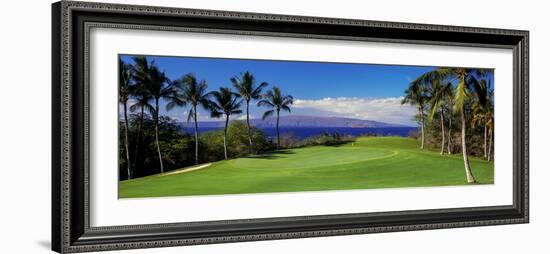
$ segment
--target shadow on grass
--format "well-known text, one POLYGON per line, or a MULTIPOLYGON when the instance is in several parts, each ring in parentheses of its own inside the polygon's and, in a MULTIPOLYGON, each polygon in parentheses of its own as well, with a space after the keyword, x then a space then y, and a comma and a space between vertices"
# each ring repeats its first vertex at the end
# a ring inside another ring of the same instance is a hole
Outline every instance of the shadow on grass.
POLYGON ((295 152, 290 150, 279 150, 277 151, 272 151, 257 155, 251 155, 246 157, 246 158, 253 159, 275 159, 280 158, 283 156, 281 155, 286 155, 295 154, 295 152))
POLYGON ((350 141, 341 141, 327 142, 321 145, 325 146, 334 147, 339 147, 356 141, 352 140, 348 140, 350 141))
POLYGON ((293 148, 303 148, 319 146, 338 147, 351 143, 355 142, 355 140, 348 140, 344 141, 331 141, 320 143, 318 143, 303 145, 295 147, 293 148))
MULTIPOLYGON (((281 155, 286 155, 295 154, 295 152, 291 150, 286 150, 282 149, 284 150, 271 151, 256 155, 250 155, 245 158, 254 159, 276 159, 282 157, 281 155)), ((309 146, 295 147, 296 148, 302 148, 316 146, 317 146, 339 147, 353 142, 355 141, 351 140, 349 141, 342 141, 326 142, 322 144, 310 145, 309 146)))

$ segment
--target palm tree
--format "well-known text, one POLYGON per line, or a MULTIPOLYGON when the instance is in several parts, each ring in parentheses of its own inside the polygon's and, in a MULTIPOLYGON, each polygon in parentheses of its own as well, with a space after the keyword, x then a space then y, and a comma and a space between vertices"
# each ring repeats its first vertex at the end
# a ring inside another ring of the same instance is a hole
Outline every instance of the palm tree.
POLYGON ((466 134, 466 122, 465 107, 464 105, 470 96, 470 92, 468 88, 467 77, 470 77, 467 70, 463 68, 460 68, 454 71, 453 71, 458 78, 458 83, 456 88, 455 101, 454 99, 456 105, 455 112, 457 108, 460 112, 461 122, 461 138, 463 158, 468 183, 475 183, 476 181, 475 177, 473 176, 469 162, 467 151, 466 134))
POLYGON ((249 109, 251 100, 256 100, 261 98, 262 89, 268 86, 268 83, 264 82, 257 86, 255 84, 255 79, 253 75, 248 71, 244 73, 239 77, 234 77, 230 79, 230 80, 234 87, 240 95, 244 98, 246 105, 246 118, 248 135, 249 145, 249 153, 252 153, 253 149, 253 144, 251 134, 251 128, 249 118, 249 109))
POLYGON ((134 163, 136 164, 134 168, 136 171, 138 168, 138 160, 139 156, 140 146, 143 142, 143 137, 142 133, 144 116, 145 110, 146 108, 153 116, 154 112, 154 107, 149 104, 150 98, 151 100, 151 95, 147 89, 147 87, 150 82, 150 71, 152 63, 149 63, 146 57, 143 56, 133 57, 134 64, 132 66, 132 79, 134 84, 130 91, 131 95, 135 98, 136 102, 130 106, 130 111, 134 112, 139 109, 140 113, 140 118, 136 142, 136 149, 134 163))
POLYGON ((473 115, 471 124, 473 129, 477 126, 483 126, 483 134, 484 138, 483 145, 483 158, 487 158, 487 128, 486 117, 485 113, 481 107, 480 109, 480 105, 476 103, 476 104, 473 105, 473 115))
POLYGON ((166 98, 171 98, 174 92, 173 88, 164 72, 160 71, 156 65, 152 65, 150 69, 149 75, 150 79, 147 88, 147 90, 150 94, 152 100, 154 100, 154 112, 155 136, 155 140, 157 148, 157 151, 159 158, 161 173, 164 173, 164 166, 159 141, 159 100, 166 98))
POLYGON ((424 127, 424 111, 425 105, 427 101, 426 91, 426 87, 425 85, 415 81, 413 81, 405 91, 405 95, 401 102, 401 104, 417 105, 419 113, 420 118, 421 136, 421 144, 420 148, 424 150, 424 142, 425 138, 424 127))
POLYGON ((484 131, 484 141, 483 145, 484 151, 484 158, 488 158, 488 151, 487 140, 489 129, 489 122, 492 121, 492 96, 493 92, 490 88, 490 85, 488 81, 484 79, 479 82, 479 89, 476 90, 477 99, 474 103, 472 108, 473 112, 472 123, 472 127, 483 125, 484 131))
POLYGON ((455 90, 454 105, 454 111, 460 113, 461 125, 461 138, 463 158, 466 176, 468 183, 475 183, 476 180, 472 173, 468 157, 466 138, 467 121, 466 116, 466 103, 470 101, 472 91, 478 91, 480 88, 477 78, 486 75, 485 70, 481 69, 455 68, 441 67, 423 74, 414 81, 412 82, 418 85, 426 85, 430 83, 434 80, 443 80, 456 81, 457 83, 455 90))
POLYGON ((119 73, 119 94, 118 92, 119 103, 123 105, 124 123, 124 135, 127 165, 127 171, 128 179, 132 179, 131 168, 131 164, 129 148, 129 140, 128 133, 129 127, 127 109, 128 111, 128 102, 130 94, 130 86, 131 82, 130 82, 132 75, 131 66, 130 66, 123 62, 120 57, 118 61, 119 73))
POLYGON ((266 106, 272 108, 274 108, 263 113, 262 119, 266 119, 266 118, 271 116, 276 112, 276 125, 277 141, 276 148, 279 149, 280 147, 279 119, 281 109, 291 113, 290 105, 294 104, 293 103, 293 97, 290 95, 282 95, 280 88, 275 86, 265 94, 263 95, 263 99, 256 104, 259 106, 266 106))
POLYGON ((447 151, 448 155, 453 153, 452 148, 452 122, 454 115, 453 109, 454 93, 454 89, 452 89, 452 85, 451 83, 451 88, 448 93, 445 99, 448 106, 448 111, 449 115, 448 120, 449 118, 448 132, 447 151))
POLYGON ((494 106, 493 102, 494 90, 490 88, 490 81, 487 81, 483 82, 483 80, 481 84, 483 87, 484 83, 483 85, 484 82, 487 90, 485 109, 485 121, 486 119, 485 125, 487 129, 487 134, 489 139, 489 143, 487 147, 487 161, 491 160, 492 145, 494 132, 494 106))
POLYGON ((452 88, 451 82, 446 85, 442 85, 439 80, 432 80, 431 84, 429 100, 430 107, 429 117, 432 121, 435 115, 439 111, 440 118, 441 134, 442 139, 441 140, 441 149, 440 154, 443 155, 445 147, 445 100, 448 95, 451 94, 452 88))
POLYGON ((229 88, 221 87, 219 91, 215 91, 211 92, 213 99, 210 106, 211 110, 211 116, 217 118, 225 115, 224 138, 223 137, 224 147, 224 156, 226 160, 228 159, 227 144, 227 129, 229 121, 229 117, 234 114, 240 114, 243 112, 240 108, 242 101, 239 94, 235 93, 229 88))
POLYGON ((487 161, 491 161, 492 144, 493 140, 494 126, 494 117, 492 111, 491 111, 490 115, 489 115, 487 124, 486 124, 488 129, 489 143, 488 148, 487 161))
POLYGON ((184 107, 190 104, 191 108, 188 113, 187 119, 188 123, 192 117, 194 121, 195 147, 195 164, 199 164, 199 137, 198 122, 197 107, 201 106, 204 110, 210 110, 210 100, 209 102, 210 93, 207 93, 207 88, 208 86, 205 80, 199 82, 193 74, 188 74, 173 82, 173 85, 175 89, 175 93, 169 98, 169 102, 166 107, 168 111, 177 106, 184 107))

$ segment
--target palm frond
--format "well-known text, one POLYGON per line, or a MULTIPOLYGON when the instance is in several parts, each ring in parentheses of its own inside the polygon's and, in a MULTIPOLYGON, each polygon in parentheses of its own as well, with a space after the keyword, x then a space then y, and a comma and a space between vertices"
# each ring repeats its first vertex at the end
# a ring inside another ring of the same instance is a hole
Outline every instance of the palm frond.
POLYGON ((176 107, 183 107, 187 106, 188 102, 184 100, 183 101, 181 97, 176 94, 173 95, 167 98, 168 102, 166 105, 166 110, 169 111, 176 107))
POLYGON ((188 124, 193 117, 194 113, 194 112, 192 108, 191 108, 188 113, 187 120, 188 124))
POLYGON ((156 114, 156 110, 154 106, 149 103, 146 103, 142 106, 144 106, 145 110, 151 114, 153 116, 157 115, 156 114))
POLYGON ((230 88, 224 87, 220 87, 219 91, 214 91, 209 94, 212 98, 209 104, 209 109, 210 107, 212 117, 219 117, 223 114, 228 116, 232 114, 239 114, 243 112, 240 108, 243 101, 240 95, 234 92, 230 88))
POLYGON ((267 110, 269 111, 265 111, 262 116, 262 120, 264 120, 269 117, 271 117, 274 113, 276 111, 272 110, 267 110))
POLYGON ((131 105, 130 105, 129 109, 131 112, 135 112, 140 106, 140 105, 136 103, 131 105))
POLYGON ((283 105, 281 106, 281 110, 282 110, 286 111, 290 113, 291 111, 290 107, 287 105, 283 105))
POLYGON ((236 90, 238 94, 244 98, 247 103, 252 100, 256 100, 261 98, 261 93, 263 89, 267 86, 267 82, 262 82, 260 85, 256 86, 256 80, 253 74, 248 71, 244 72, 237 76, 230 78, 231 83, 236 90))
POLYGON ((453 73, 454 75, 454 70, 451 68, 447 68, 443 67, 445 68, 438 68, 432 71, 429 71, 421 75, 414 80, 410 83, 410 87, 413 87, 413 91, 414 90, 420 91, 431 85, 432 82, 435 81, 443 82, 452 77, 453 73))
POLYGON ((262 96, 263 99, 258 102, 257 105, 260 106, 264 106, 274 108, 278 110, 284 110, 290 112, 290 107, 293 103, 294 98, 290 95, 283 95, 279 87, 275 86, 270 90, 268 91, 262 96))
POLYGON ((251 98, 256 100, 261 98, 262 97, 262 93, 263 89, 265 89, 268 85, 268 83, 267 82, 263 82, 252 91, 251 98))
POLYGON ((468 85, 469 88, 473 88, 470 90, 473 90, 475 95, 477 95, 476 98, 479 102, 481 105, 485 105, 487 103, 486 98, 487 100, 487 92, 485 81, 480 82, 474 77, 470 75, 466 77, 465 81, 468 85))
POLYGON ((452 85, 450 83, 446 85, 442 85, 439 80, 434 80, 429 90, 428 103, 430 105, 429 116, 430 121, 432 121, 436 113, 439 111, 443 112, 445 100, 448 96, 452 89, 452 85))
POLYGON ((219 118, 224 115, 222 114, 224 113, 215 110, 214 110, 210 112, 210 116, 213 118, 219 118))
POLYGON ((269 101, 270 100, 264 99, 259 101, 258 100, 257 106, 262 107, 260 106, 265 106, 274 107, 276 106, 269 101))
POLYGON ((466 101, 470 98, 470 94, 468 90, 467 85, 464 80, 460 80, 458 84, 457 84, 454 101, 454 111, 457 112, 461 109, 462 109, 466 101))

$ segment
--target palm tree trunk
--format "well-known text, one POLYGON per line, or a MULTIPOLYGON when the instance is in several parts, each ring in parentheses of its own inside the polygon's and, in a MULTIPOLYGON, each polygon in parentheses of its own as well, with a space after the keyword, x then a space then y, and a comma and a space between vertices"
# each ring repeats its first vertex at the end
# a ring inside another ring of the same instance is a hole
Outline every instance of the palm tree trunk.
POLYGON ((224 146, 224 155, 226 161, 228 159, 227 146, 227 128, 228 124, 229 116, 230 115, 226 114, 226 118, 224 130, 224 140, 223 138, 224 146))
POLYGON ((125 134, 124 132, 125 138, 125 147, 126 151, 127 167, 127 172, 128 178, 126 179, 131 179, 131 166, 129 148, 128 130, 129 128, 127 112, 127 101, 125 101, 124 104, 124 112, 125 130, 125 134))
POLYGON ((194 104, 193 109, 195 134, 195 164, 199 164, 198 152, 199 146, 199 134, 197 116, 196 106, 194 104))
POLYGON ((471 171, 467 152, 466 135, 466 121, 465 117, 464 106, 460 109, 461 119, 461 132, 462 150, 465 169, 466 176, 468 184, 469 183, 474 183, 477 181, 476 180, 471 171))
POLYGON ((155 140, 157 148, 158 155, 159 157, 159 161, 160 165, 161 173, 164 173, 164 169, 160 147, 159 138, 159 103, 157 98, 155 101, 155 140))
POLYGON ((444 114, 442 109, 441 112, 440 116, 441 124, 441 133, 442 137, 441 142, 441 150, 440 155, 442 155, 444 154, 445 142, 445 131, 444 118, 444 114))
POLYGON ((491 128, 490 127, 488 131, 489 133, 489 144, 487 150, 488 148, 487 161, 491 161, 492 144, 493 138, 493 132, 491 128))
POLYGON ((249 153, 252 153, 253 148, 252 150, 253 145, 251 135, 251 128, 249 118, 249 101, 247 101, 246 108, 246 118, 247 124, 248 130, 247 128, 248 133, 249 147, 249 153))
POLYGON ((276 113, 277 114, 276 121, 276 125, 277 139, 277 143, 276 147, 278 151, 280 148, 280 143, 279 126, 279 110, 277 110, 276 113))
POLYGON ((483 146, 484 150, 484 158, 487 158, 487 124, 484 124, 484 148, 483 146))
POLYGON ((139 153, 141 147, 139 146, 142 142, 142 132, 144 113, 144 107, 145 106, 141 105, 140 114, 140 120, 139 124, 137 137, 136 144, 135 156, 134 163, 135 164, 134 169, 136 170, 141 169, 141 165, 138 165, 138 160, 140 152, 139 153))
POLYGON ((424 120, 423 109, 423 105, 419 106, 419 111, 421 122, 421 149, 424 149, 424 120))
POLYGON ((451 142, 452 138, 451 139, 452 133, 452 118, 453 116, 451 112, 451 115, 449 117, 449 124, 448 133, 447 150, 448 154, 452 154, 451 146, 451 142))

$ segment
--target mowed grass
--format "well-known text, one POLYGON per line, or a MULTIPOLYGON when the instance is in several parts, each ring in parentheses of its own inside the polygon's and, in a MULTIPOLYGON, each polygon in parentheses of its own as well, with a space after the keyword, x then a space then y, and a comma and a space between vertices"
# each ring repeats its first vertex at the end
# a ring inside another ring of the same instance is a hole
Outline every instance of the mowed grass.
MULTIPOLYGON (((436 150, 420 150, 415 139, 396 137, 364 137, 355 142, 339 146, 319 146, 285 150, 249 157, 216 162, 207 167, 194 171, 169 175, 156 175, 119 182, 119 198, 201 195, 254 193, 312 191, 431 186, 467 185, 461 154, 441 156, 436 150)), ((479 184, 493 184, 494 164, 477 158, 469 157, 473 172, 479 184)))

